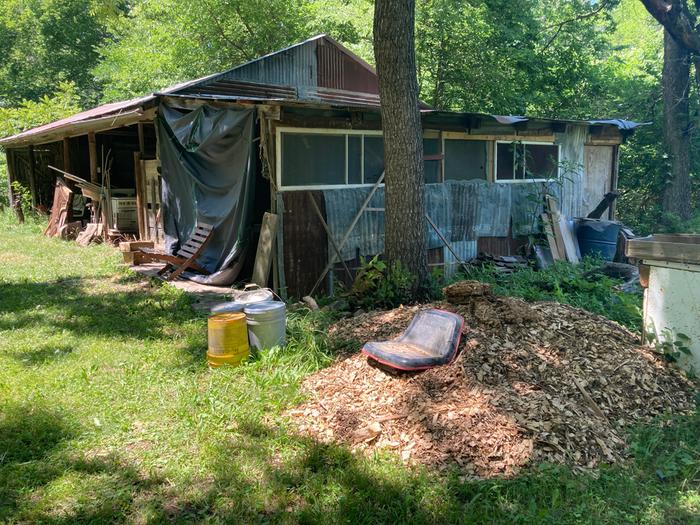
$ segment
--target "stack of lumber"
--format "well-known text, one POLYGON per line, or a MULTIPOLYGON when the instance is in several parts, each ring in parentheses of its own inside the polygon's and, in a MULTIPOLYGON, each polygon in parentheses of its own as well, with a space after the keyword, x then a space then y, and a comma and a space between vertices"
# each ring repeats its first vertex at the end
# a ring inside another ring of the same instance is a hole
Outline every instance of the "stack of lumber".
POLYGON ((143 264, 146 260, 144 252, 139 251, 143 248, 154 248, 154 244, 153 241, 129 241, 119 243, 119 248, 123 257, 124 263, 131 266, 143 264))
POLYGON ((73 192, 62 179, 57 178, 54 193, 53 202, 48 224, 43 234, 50 237, 65 237, 66 233, 66 227, 70 221, 73 198, 73 192))
POLYGON ((493 267, 497 272, 506 274, 514 272, 518 269, 528 267, 527 259, 519 256, 495 256, 481 252, 477 257, 470 262, 471 265, 482 266, 488 266, 493 267))

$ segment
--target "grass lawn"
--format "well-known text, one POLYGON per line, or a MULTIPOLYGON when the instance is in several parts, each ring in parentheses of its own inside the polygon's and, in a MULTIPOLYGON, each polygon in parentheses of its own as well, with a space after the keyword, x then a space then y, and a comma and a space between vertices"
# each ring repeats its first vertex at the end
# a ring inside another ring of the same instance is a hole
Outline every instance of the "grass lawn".
POLYGON ((0 213, 0 523, 155 523, 159 522, 302 523, 700 523, 700 416, 665 421, 637 430, 630 439, 635 457, 626 467, 606 467, 591 475, 574 475, 567 467, 537 466, 514 480, 461 481, 458 473, 440 476, 423 469, 405 467, 393 457, 358 457, 344 447, 322 445, 294 434, 280 413, 300 400, 299 382, 306 375, 331 362, 333 354, 325 342, 323 317, 297 314, 290 319, 289 347, 233 369, 208 370, 205 361, 206 319, 193 311, 186 296, 168 287, 142 281, 119 265, 119 254, 105 246, 82 247, 42 236, 40 224, 17 226, 0 213))

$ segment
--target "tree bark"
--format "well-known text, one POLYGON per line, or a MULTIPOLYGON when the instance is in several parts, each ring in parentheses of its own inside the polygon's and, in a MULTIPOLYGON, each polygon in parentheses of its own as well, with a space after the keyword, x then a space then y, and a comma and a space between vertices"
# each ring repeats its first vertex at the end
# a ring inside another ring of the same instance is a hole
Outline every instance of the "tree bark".
POLYGON ((683 221, 692 216, 691 195, 690 166, 689 152, 690 148, 689 93, 690 81, 690 58, 688 50, 677 42, 670 32, 664 30, 664 61, 662 77, 664 108, 664 136, 665 146, 671 162, 671 170, 669 180, 664 190, 663 201, 663 211, 677 215, 683 221))
POLYGON ((700 32, 695 26, 695 20, 689 9, 685 0, 641 0, 649 13, 669 32, 673 35, 678 43, 687 49, 696 53, 700 52, 700 32))
POLYGON ((385 178, 385 253, 390 265, 398 263, 416 277, 415 286, 416 290, 422 289, 428 276, 425 206, 424 199, 424 178, 422 128, 420 119, 414 38, 415 14, 415 0, 376 0, 374 15, 374 49, 377 68, 384 142, 385 178))

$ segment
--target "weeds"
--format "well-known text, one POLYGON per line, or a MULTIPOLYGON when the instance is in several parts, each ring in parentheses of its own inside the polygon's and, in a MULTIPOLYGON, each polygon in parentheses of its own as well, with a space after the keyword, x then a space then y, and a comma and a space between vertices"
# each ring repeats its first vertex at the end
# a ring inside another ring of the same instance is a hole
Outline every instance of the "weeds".
POLYGON ((641 330, 641 294, 618 291, 613 287, 621 282, 603 275, 583 275, 600 265, 595 259, 585 259, 578 265, 558 261, 547 270, 537 271, 531 268, 519 269, 509 274, 499 273, 493 266, 474 267, 459 277, 491 283, 496 294, 520 297, 528 301, 556 301, 584 309, 607 317, 629 328, 637 331, 641 330))

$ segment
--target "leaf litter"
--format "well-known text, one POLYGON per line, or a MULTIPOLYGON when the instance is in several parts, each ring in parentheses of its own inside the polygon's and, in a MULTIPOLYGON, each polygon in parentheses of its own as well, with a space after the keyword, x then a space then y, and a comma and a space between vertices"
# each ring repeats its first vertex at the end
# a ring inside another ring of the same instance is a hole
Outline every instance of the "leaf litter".
POLYGON ((436 307, 460 314, 465 320, 459 354, 452 364, 417 373, 400 373, 381 367, 358 352, 305 379, 302 387, 310 395, 307 402, 289 411, 300 432, 326 442, 337 441, 369 454, 381 449, 395 452, 402 460, 444 469, 456 466, 469 477, 513 476, 530 463, 548 462, 568 464, 580 470, 592 469, 603 463, 617 463, 627 458, 626 430, 659 415, 691 413, 694 409, 695 385, 679 370, 639 343, 639 336, 610 320, 570 306, 552 302, 526 303, 519 299, 491 295, 487 289, 476 293, 472 287, 445 293, 451 301, 365 313, 337 322, 328 330, 332 340, 352 345, 359 351, 365 341, 390 339, 399 335, 418 311, 436 307))

